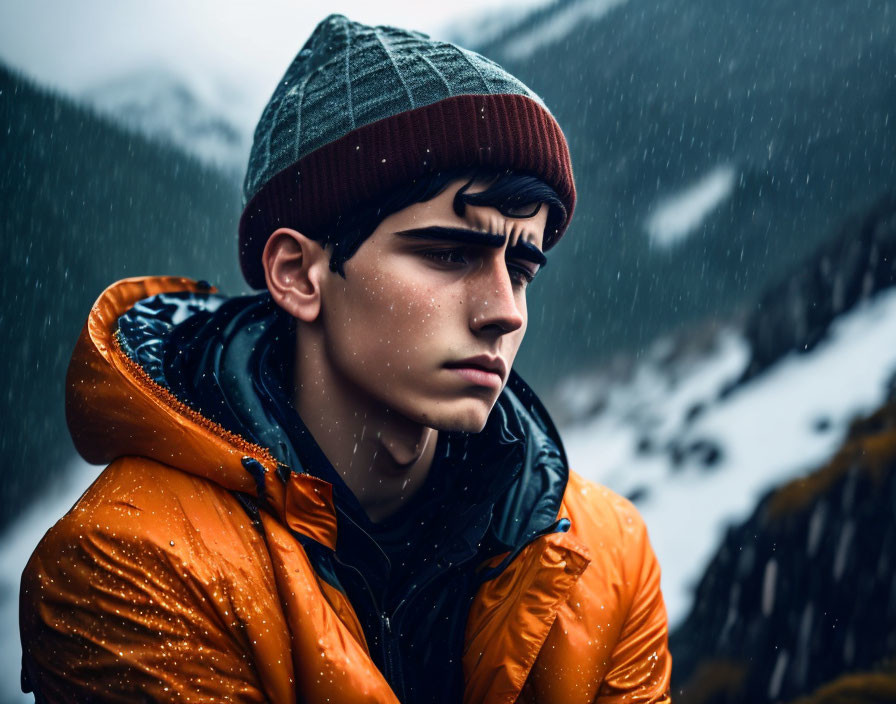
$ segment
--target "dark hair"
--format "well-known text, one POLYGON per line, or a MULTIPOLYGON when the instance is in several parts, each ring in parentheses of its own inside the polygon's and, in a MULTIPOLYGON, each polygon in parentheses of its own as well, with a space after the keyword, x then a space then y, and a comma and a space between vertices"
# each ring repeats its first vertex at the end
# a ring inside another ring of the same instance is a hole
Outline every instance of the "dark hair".
POLYGON ((329 268, 345 278, 343 266, 386 217, 415 203, 428 201, 443 192, 450 182, 463 178, 469 179, 458 191, 454 200, 454 211, 463 217, 465 205, 494 207, 507 217, 532 217, 543 203, 550 208, 545 233, 562 226, 566 220, 566 210, 555 191, 538 177, 515 171, 466 167, 426 174, 380 198, 340 216, 318 239, 324 247, 333 245, 329 268), (476 181, 489 182, 489 186, 481 192, 469 194, 465 191, 476 181))

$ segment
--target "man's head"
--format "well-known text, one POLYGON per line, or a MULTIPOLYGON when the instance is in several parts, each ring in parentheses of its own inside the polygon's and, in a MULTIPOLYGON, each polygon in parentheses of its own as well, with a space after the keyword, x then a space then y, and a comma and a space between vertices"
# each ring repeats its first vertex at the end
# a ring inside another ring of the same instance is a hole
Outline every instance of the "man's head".
POLYGON ((240 224, 240 263, 251 286, 268 288, 276 302, 299 323, 299 355, 317 357, 318 372, 352 397, 429 427, 480 431, 505 382, 527 326, 526 286, 568 224, 576 200, 568 151, 561 129, 539 98, 520 82, 484 57, 413 32, 387 27, 365 27, 334 14, 320 24, 288 70, 259 122, 244 188, 247 203, 240 224), (498 375, 453 368, 464 364, 497 368, 498 375))
POLYGON ((375 208, 387 196, 440 172, 460 173, 481 167, 503 173, 508 170, 539 178, 554 190, 563 208, 545 234, 545 250, 550 249, 564 232, 574 209, 575 192, 568 148, 562 130, 540 98, 521 82, 489 59, 451 44, 432 40, 424 34, 391 27, 371 27, 354 22, 338 14, 324 18, 286 71, 259 120, 244 184, 244 208, 240 221, 240 263, 248 283, 256 289, 265 285, 260 256, 269 235, 279 227, 292 227, 317 240, 326 241, 345 214, 365 206, 375 208))
POLYGON ((291 228, 279 228, 268 240, 261 259, 268 287, 276 303, 299 322, 299 341, 324 360, 328 383, 337 383, 364 397, 370 407, 382 406, 427 427, 475 432, 481 430, 507 378, 527 327, 526 288, 545 263, 543 251, 545 227, 557 205, 551 189, 538 181, 505 173, 502 180, 518 187, 509 198, 491 173, 448 180, 437 193, 385 216, 345 262, 335 267, 333 245, 324 245, 291 228), (494 373, 471 371, 462 367, 490 367, 494 373))

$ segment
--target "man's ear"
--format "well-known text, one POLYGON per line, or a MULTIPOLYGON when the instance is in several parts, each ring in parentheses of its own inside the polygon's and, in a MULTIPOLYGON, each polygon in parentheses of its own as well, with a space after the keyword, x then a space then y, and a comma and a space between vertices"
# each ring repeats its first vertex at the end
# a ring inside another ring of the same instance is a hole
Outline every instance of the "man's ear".
POLYGON ((327 267, 327 253, 317 242, 295 230, 287 228, 280 228, 272 233, 268 239, 262 254, 262 262, 268 289, 277 304, 295 318, 311 323, 319 316, 321 304, 321 266, 327 267))

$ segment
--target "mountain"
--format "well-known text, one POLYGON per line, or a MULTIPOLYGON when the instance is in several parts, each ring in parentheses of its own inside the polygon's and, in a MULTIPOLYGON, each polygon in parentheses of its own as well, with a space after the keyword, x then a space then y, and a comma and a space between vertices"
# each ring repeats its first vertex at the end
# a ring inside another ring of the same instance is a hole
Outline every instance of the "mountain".
POLYGON ((217 166, 241 177, 246 165, 251 144, 251 130, 245 124, 243 99, 217 86, 198 86, 169 71, 156 67, 130 72, 92 85, 78 96, 81 101, 133 129, 159 140, 169 140, 186 152, 213 166, 217 166))
POLYGON ((681 704, 760 704, 800 699, 803 704, 829 702, 870 703, 896 700, 896 395, 873 414, 854 423, 843 446, 831 460, 812 473, 788 483, 765 496, 747 521, 730 529, 699 584, 691 613, 670 640, 675 656, 674 689, 681 704))
POLYGON ((752 357, 738 384, 743 384, 772 365, 783 356, 794 351, 800 353, 808 351, 825 338, 831 324, 838 316, 882 290, 896 285, 896 191, 885 195, 866 212, 844 223, 837 233, 822 244, 802 266, 764 292, 746 321, 745 332, 750 342, 752 357))
POLYGON ((519 363, 540 383, 563 369, 580 368, 620 351, 643 352, 657 335, 706 318, 722 321, 747 313, 767 285, 781 280, 850 213, 861 213, 896 184, 896 30, 896 6, 892 3, 842 3, 831 0, 651 0, 559 0, 506 27, 502 35, 472 47, 507 67, 542 96, 569 137, 579 201, 571 227, 530 296, 530 313, 539 341, 522 346, 519 363), (569 344, 567 330, 578 330, 577 342, 569 344))
POLYGON ((5 303, 0 314, 0 386, 4 391, 3 429, 0 450, 8 469, 0 488, 0 529, 6 526, 35 494, 49 492, 74 452, 64 421, 64 376, 72 348, 94 300, 112 281, 135 275, 170 274, 206 279, 235 294, 243 290, 236 257, 236 231, 240 200, 237 180, 205 165, 175 148, 127 130, 88 109, 38 87, 0 65, 0 202, 4 207, 0 236, 6 254, 0 262, 0 295, 5 303))
POLYGON ((690 325, 657 342, 644 357, 568 380, 558 401, 566 409, 564 438, 572 465, 580 472, 630 497, 645 517, 663 572, 663 590, 670 619, 674 698, 684 704, 734 704, 795 701, 805 704, 891 702, 896 694, 896 388, 896 200, 888 196, 840 226, 782 282, 769 285, 740 326, 690 325))

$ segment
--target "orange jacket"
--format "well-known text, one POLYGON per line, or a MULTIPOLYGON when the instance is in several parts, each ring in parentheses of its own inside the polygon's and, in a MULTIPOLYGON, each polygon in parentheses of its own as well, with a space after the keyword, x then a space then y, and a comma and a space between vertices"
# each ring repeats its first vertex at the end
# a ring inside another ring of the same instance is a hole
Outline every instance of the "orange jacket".
MULTIPOLYGON (((275 476, 276 463, 270 452, 229 432, 178 401, 123 352, 114 335, 119 316, 140 300, 164 291, 200 290, 193 281, 172 277, 123 280, 106 290, 95 304, 76 347, 67 379, 68 424, 79 452, 90 462, 110 464, 72 509, 45 535, 23 573, 20 616, 24 669, 40 701, 85 701, 398 702, 370 657, 358 618, 344 595, 318 576, 291 530, 335 548, 336 523, 331 485, 306 474, 293 473, 285 483, 275 476), (256 495, 261 490, 273 512, 262 511, 254 524, 233 492, 256 495), (261 463, 267 471, 259 487, 242 465, 246 455, 261 463)), ((546 535, 528 544, 501 574, 480 586, 467 621, 463 658, 464 702, 533 702, 567 704, 591 702, 667 702, 671 663, 658 566, 640 516, 628 501, 571 473, 558 517, 572 520, 569 532, 546 535)))

